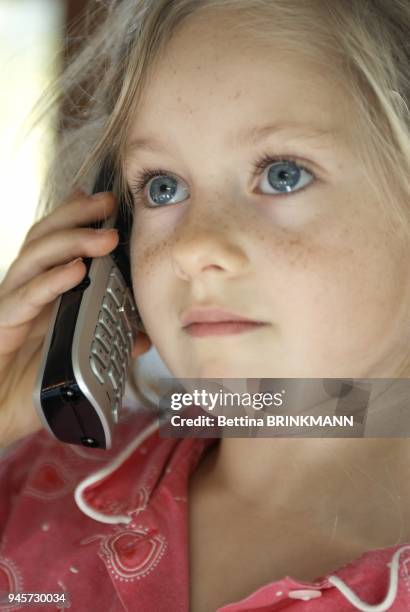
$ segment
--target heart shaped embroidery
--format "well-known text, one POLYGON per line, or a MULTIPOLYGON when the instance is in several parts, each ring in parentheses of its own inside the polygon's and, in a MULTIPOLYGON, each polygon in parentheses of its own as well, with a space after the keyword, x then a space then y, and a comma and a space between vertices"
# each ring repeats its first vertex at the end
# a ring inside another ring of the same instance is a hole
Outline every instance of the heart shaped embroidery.
POLYGON ((160 560, 163 555, 167 545, 165 537, 158 533, 157 529, 135 529, 132 531, 121 531, 103 540, 101 548, 101 555, 103 559, 115 575, 124 579, 129 580, 138 579, 144 577, 153 570, 160 560))
POLYGON ((6 593, 14 593, 22 591, 22 581, 20 572, 12 561, 3 557, 0 557, 0 610, 11 608, 10 604, 6 603, 4 599, 6 593))
POLYGON ((62 469, 57 464, 51 463, 44 463, 38 467, 31 480, 26 490, 26 492, 33 496, 45 499, 57 498, 67 493, 72 488, 68 478, 64 474, 62 469))

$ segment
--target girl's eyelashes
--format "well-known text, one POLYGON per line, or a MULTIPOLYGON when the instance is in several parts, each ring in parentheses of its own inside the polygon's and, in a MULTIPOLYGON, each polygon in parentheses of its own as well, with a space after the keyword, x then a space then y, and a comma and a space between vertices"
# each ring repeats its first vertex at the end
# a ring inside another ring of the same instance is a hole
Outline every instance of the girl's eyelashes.
POLYGON ((301 164, 299 159, 290 155, 282 156, 272 155, 266 153, 260 156, 253 165, 253 174, 260 176, 268 167, 269 171, 264 181, 267 185, 267 189, 272 189, 275 191, 269 193, 263 192, 267 195, 274 195, 277 197, 302 191, 316 179, 315 173, 307 167, 306 163, 301 164))
MULTIPOLYGON (((260 176, 267 168, 269 170, 263 182, 264 187, 268 192, 262 190, 262 194, 278 197, 288 197, 294 193, 302 191, 316 179, 315 174, 304 165, 300 164, 298 158, 288 155, 284 156, 272 155, 265 153, 255 161, 252 168, 251 175, 260 176)), ((141 204, 146 208, 156 208, 161 207, 163 203, 170 204, 176 204, 172 200, 180 190, 185 198, 188 193, 187 187, 178 188, 178 180, 175 175, 161 168, 151 169, 143 169, 129 185, 136 202, 141 204), (149 198, 158 200, 150 203, 145 193, 148 183, 155 178, 162 179, 158 182, 153 181, 149 190, 149 198)))

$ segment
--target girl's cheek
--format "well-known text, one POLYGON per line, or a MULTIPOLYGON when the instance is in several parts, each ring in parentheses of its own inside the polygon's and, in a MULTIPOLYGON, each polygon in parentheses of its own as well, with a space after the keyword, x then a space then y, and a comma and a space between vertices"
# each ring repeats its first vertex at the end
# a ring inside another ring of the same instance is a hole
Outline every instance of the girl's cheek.
POLYGON ((157 248, 154 248, 145 246, 139 242, 134 247, 132 253, 132 272, 134 281, 139 284, 149 278, 153 273, 153 263, 156 259, 157 248))
POLYGON ((157 237, 154 238, 150 232, 143 231, 141 232, 134 232, 131 241, 131 256, 132 276, 135 287, 141 289, 145 289, 150 285, 155 285, 158 290, 161 285, 160 275, 164 262, 169 262, 169 241, 161 239, 157 237))

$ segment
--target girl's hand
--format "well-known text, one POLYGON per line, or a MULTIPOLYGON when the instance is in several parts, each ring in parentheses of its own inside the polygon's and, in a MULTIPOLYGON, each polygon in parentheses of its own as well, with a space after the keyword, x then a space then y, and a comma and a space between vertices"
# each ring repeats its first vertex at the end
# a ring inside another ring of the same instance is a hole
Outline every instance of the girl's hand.
MULTIPOLYGON (((94 198, 77 191, 62 205, 31 227, 16 258, 12 263, 0 285, 0 448, 7 446, 21 438, 40 429, 42 425, 32 399, 44 338, 47 331, 53 303, 59 296, 79 283, 85 277, 86 267, 80 257, 97 257, 106 255, 118 245, 118 234, 116 230, 102 232, 91 228, 83 227, 112 214, 115 208, 115 198, 110 192, 94 198)), ((133 358, 144 352, 151 346, 148 336, 140 333, 134 347, 133 358)))

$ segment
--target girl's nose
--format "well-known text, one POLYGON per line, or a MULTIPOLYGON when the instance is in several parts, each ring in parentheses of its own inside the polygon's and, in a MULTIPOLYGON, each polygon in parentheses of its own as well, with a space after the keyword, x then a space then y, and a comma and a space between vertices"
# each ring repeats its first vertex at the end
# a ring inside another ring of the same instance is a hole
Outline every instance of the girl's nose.
POLYGON ((246 274, 249 268, 249 259, 244 247, 234 229, 230 230, 229 226, 225 228, 215 220, 204 224, 192 224, 188 221, 179 227, 171 251, 172 265, 177 276, 184 280, 193 280, 200 275, 213 273, 226 277, 233 277, 246 274))

